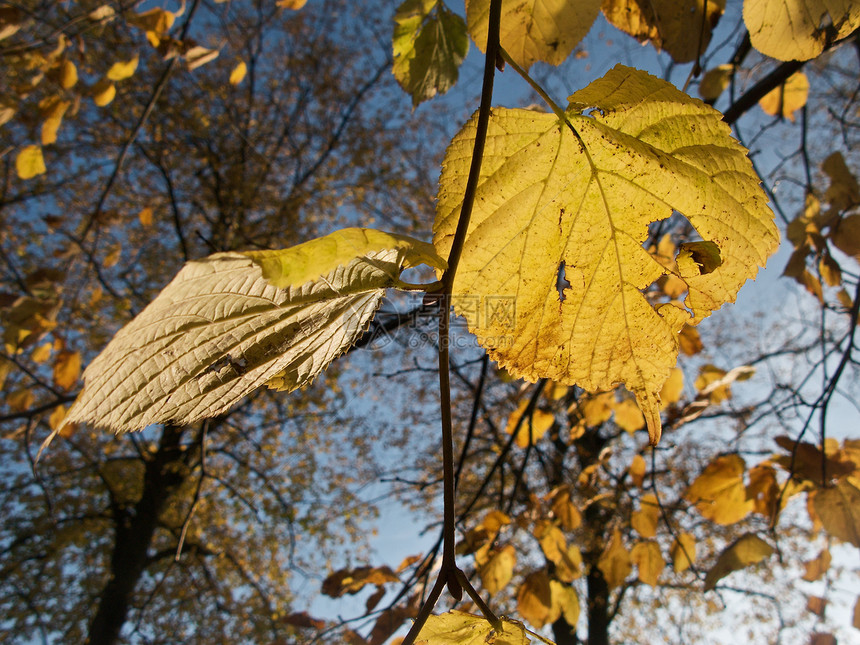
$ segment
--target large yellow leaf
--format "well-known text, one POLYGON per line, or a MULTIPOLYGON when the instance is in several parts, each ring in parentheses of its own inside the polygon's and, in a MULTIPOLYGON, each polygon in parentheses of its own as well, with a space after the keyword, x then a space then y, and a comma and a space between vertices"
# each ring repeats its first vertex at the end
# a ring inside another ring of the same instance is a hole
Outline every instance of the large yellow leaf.
POLYGON ((718 581, 735 571, 745 568, 759 562, 773 553, 773 548, 765 541, 753 534, 745 534, 722 552, 714 566, 709 570, 706 576, 704 586, 705 591, 713 589, 718 581))
POLYGON ((748 499, 744 482, 745 465, 743 459, 737 455, 728 455, 715 458, 696 479, 684 495, 687 500, 696 504, 698 510, 704 517, 719 524, 726 525, 739 521, 752 511, 754 504, 753 500, 748 499))
MULTIPOLYGON (((744 148, 736 142, 718 112, 644 72, 618 66, 601 79, 573 95, 565 119, 529 110, 493 109, 475 204, 453 290, 467 302, 481 301, 480 307, 458 309, 491 357, 512 375, 532 380, 544 378, 594 391, 608 391, 621 381, 636 397, 654 443, 660 436, 659 392, 678 356, 678 332, 692 317, 696 322, 735 297, 740 286, 755 274, 779 243, 773 217, 744 148), (701 236, 719 248, 722 263, 713 270, 683 277, 689 289, 684 308, 670 303, 652 306, 642 292, 668 271, 643 248, 649 223, 670 217, 675 209, 687 217, 701 236), (498 316, 491 305, 501 299, 513 303, 515 316, 498 316)), ((448 255, 457 225, 474 144, 476 121, 473 117, 454 139, 446 154, 438 197, 434 243, 443 257, 448 255)))
MULTIPOLYGON (((503 1, 500 30, 500 44, 517 64, 527 69, 536 61, 543 61, 557 66, 567 58, 575 46, 587 33, 600 11, 601 0, 525 0, 520 2, 503 1)), ((490 0, 466 0, 466 19, 469 33, 481 51, 485 53, 488 33, 490 0)))
POLYGON ((860 26, 860 4, 855 0, 744 0, 743 17, 750 35, 752 45, 762 53, 780 60, 808 60, 817 56, 823 51, 827 38, 827 32, 832 30, 836 40, 845 37, 860 26))
POLYGON ((118 431, 131 431, 155 423, 186 424, 224 412, 246 395, 263 384, 289 391, 308 383, 362 334, 381 301, 385 288, 396 285, 402 267, 427 260, 439 269, 445 262, 431 259, 432 247, 416 239, 412 249, 406 237, 358 230, 347 230, 282 251, 245 253, 222 253, 187 263, 174 280, 131 322, 123 328, 84 372, 85 386, 69 413, 69 421, 87 422, 118 431), (385 247, 385 240, 394 240, 394 246, 385 247))
POLYGON ((436 0, 406 0, 398 8, 394 18, 395 24, 393 39, 393 73, 399 84, 412 98, 413 107, 439 94, 447 92, 457 81, 459 67, 468 52, 468 40, 465 23, 461 17, 447 9, 443 3, 436 0))
POLYGON ((108 80, 117 82, 132 77, 138 67, 139 59, 137 55, 127 61, 119 61, 113 64, 106 73, 106 77, 108 80))
POLYGON ((621 30, 643 42, 651 41, 658 50, 665 50, 677 62, 681 63, 695 60, 699 54, 705 51, 710 40, 712 30, 716 25, 725 8, 725 0, 603 0, 602 9, 607 20, 621 30))
POLYGON ((503 628, 501 632, 495 630, 485 618, 462 612, 454 610, 438 616, 431 615, 418 635, 415 645, 527 645, 530 641, 521 623, 505 618, 501 619, 503 628))
POLYGON ((26 180, 47 172, 41 147, 37 145, 29 145, 21 149, 16 158, 16 171, 19 178, 26 180))

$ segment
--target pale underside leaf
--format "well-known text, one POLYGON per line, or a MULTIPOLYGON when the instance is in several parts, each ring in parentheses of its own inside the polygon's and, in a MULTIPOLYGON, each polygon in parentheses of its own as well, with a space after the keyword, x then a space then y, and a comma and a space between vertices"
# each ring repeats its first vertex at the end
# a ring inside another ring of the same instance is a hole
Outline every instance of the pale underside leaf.
MULTIPOLYGON (((348 261, 342 252, 338 257, 343 261, 318 279, 279 288, 264 277, 260 266, 248 254, 222 253, 188 263, 151 304, 123 328, 84 372, 85 386, 66 419, 124 432, 139 429, 155 423, 187 424, 224 413, 255 388, 265 384, 288 391, 310 383, 330 362, 352 345, 366 328, 379 305, 386 287, 393 286, 402 267, 416 257, 406 248, 391 248, 372 251, 361 250, 348 261)), ((296 257, 295 248, 273 253, 296 257)), ((275 271, 273 281, 284 277, 275 271)), ((304 278, 308 269, 297 273, 304 278)))
MULTIPOLYGON (((609 390, 621 382, 636 396, 654 442, 660 435, 659 393, 677 359, 679 330, 692 318, 695 323, 733 299, 741 286, 777 247, 778 235, 765 196, 744 150, 734 139, 716 111, 646 73, 619 66, 572 97, 565 123, 555 115, 526 110, 493 109, 474 209, 454 285, 454 304, 492 357, 514 376, 578 385, 590 391, 609 390), (687 284, 686 310, 672 304, 652 305, 643 292, 668 270, 642 248, 651 222, 668 218, 675 210, 686 216, 704 240, 715 243, 722 261, 716 268, 677 276, 687 284), (508 301, 507 316, 497 316, 500 301, 508 301), (570 286, 560 288, 559 272, 570 286), (580 113, 595 107, 589 116, 580 113)), ((455 138, 446 153, 438 198, 434 242, 443 258, 449 252, 461 206, 475 135, 474 117, 455 138)))
MULTIPOLYGON (((519 2, 503 2, 500 27, 500 44, 516 63, 527 69, 537 60, 557 65, 563 62, 587 33, 600 12, 601 0, 524 0, 519 2)), ((488 34, 490 0, 466 0, 466 18, 468 30, 480 50, 485 53, 488 34)))
POLYGON ((833 40, 844 38, 860 26, 860 4, 855 0, 744 0, 743 16, 753 46, 763 54, 781 60, 808 60, 821 54, 828 39, 828 31, 833 40))

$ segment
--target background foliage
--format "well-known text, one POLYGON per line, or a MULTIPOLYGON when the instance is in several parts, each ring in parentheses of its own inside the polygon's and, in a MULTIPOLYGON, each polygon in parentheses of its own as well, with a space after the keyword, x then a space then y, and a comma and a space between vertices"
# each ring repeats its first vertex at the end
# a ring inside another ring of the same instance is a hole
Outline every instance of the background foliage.
MULTIPOLYGON (((418 610, 442 542, 401 563, 370 557, 365 532, 383 500, 396 499, 408 509, 433 509, 440 490, 432 312, 405 297, 393 297, 358 349, 313 385, 290 395, 260 389, 226 414, 184 427, 165 425, 117 438, 84 426, 66 428, 34 472, 35 451, 81 390, 80 371, 186 262, 215 252, 286 247, 346 225, 372 225, 429 239, 439 167, 446 143, 477 104, 478 74, 466 51, 466 29, 483 50, 487 1, 448 6, 428 0, 388 3, 192 1, 177 7, 134 3, 5 3, 0 9, 0 148, 4 176, 0 198, 2 510, 0 577, 1 634, 11 642, 385 642, 418 610), (335 599, 360 593, 347 619, 308 613, 307 597, 318 589, 335 599)), ((503 14, 502 45, 511 57, 501 90, 526 106, 541 99, 510 68, 517 63, 558 101, 619 60, 649 68, 720 108, 762 177, 784 241, 763 279, 767 290, 680 334, 682 360, 661 393, 664 440, 652 450, 642 414, 625 390, 592 393, 542 380, 529 385, 496 368, 458 327, 462 347, 453 356, 460 563, 499 614, 514 615, 561 643, 733 641, 744 631, 751 641, 830 642, 858 635, 856 548, 860 545, 857 414, 858 226, 858 15, 849 1, 825 28, 772 37, 755 21, 762 2, 730 3, 656 3, 653 16, 636 2, 559 3, 558 41, 545 52, 525 17, 503 14), (650 44, 643 48, 604 20, 650 44)), ((651 226, 644 249, 669 266, 694 230, 676 216, 651 226)), ((666 275, 649 294, 654 301, 677 298, 685 289, 666 275)))

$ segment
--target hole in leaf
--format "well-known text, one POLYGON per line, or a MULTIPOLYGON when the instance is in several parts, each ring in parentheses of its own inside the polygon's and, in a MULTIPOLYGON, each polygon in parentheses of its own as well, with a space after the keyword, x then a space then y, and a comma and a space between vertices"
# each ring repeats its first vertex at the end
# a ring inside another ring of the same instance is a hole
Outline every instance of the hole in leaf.
POLYGON ((556 283, 556 289, 558 293, 560 302, 563 302, 566 298, 564 291, 572 286, 565 276, 565 264, 563 260, 558 267, 556 283))

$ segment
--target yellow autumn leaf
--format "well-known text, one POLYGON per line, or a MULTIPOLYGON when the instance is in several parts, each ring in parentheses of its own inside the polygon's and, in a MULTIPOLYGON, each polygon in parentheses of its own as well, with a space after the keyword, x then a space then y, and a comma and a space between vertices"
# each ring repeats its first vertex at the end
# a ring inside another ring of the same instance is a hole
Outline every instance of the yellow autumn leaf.
POLYGON ((754 534, 746 534, 734 542, 721 553, 716 563, 707 573, 704 584, 704 590, 707 591, 715 588, 717 582, 733 572, 747 567, 759 562, 773 553, 773 548, 766 542, 754 534))
POLYGON ((629 398, 625 398, 621 401, 616 403, 614 407, 615 421, 618 427, 631 434, 645 427, 645 420, 640 409, 634 400, 629 398))
POLYGON ((200 46, 194 46, 187 50, 183 56, 188 70, 192 71, 210 62, 219 56, 220 51, 216 49, 211 49, 200 46))
POLYGON ((646 3, 639 0, 603 0, 602 9, 605 17, 614 26, 642 42, 650 41, 658 50, 665 50, 677 62, 682 63, 692 61, 705 51, 710 41, 712 29, 715 27, 725 8, 725 0, 650 0, 646 3))
POLYGON ((665 566, 665 561, 660 550, 659 546, 656 542, 648 540, 636 543, 631 552, 631 557, 632 561, 637 567, 639 580, 644 583, 652 587, 656 587, 659 576, 665 566))
POLYGON ((49 145, 56 142, 58 130, 62 123, 62 120, 67 110, 71 105, 71 101, 57 100, 52 102, 50 108, 43 112, 45 117, 41 127, 41 139, 42 145, 49 145))
POLYGON ((860 547, 860 490, 857 486, 859 480, 849 477, 838 481, 835 486, 816 490, 812 499, 812 505, 824 528, 829 534, 856 547, 860 547))
POLYGON ((676 573, 682 572, 688 569, 696 559, 696 544, 695 539, 690 533, 681 533, 676 538, 671 548, 671 555, 673 562, 673 567, 676 573))
POLYGON ((145 227, 150 227, 153 223, 153 209, 150 207, 145 207, 140 211, 138 215, 138 219, 141 225, 145 227))
MULTIPOLYGON (((726 376, 727 371, 710 364, 705 364, 700 367, 699 374, 694 383, 697 390, 701 393, 705 392, 708 386, 718 382, 726 376)), ((711 403, 716 404, 731 398, 731 388, 727 385, 718 385, 707 392, 707 396, 711 403)))
POLYGON ((520 622, 501 617, 502 629, 498 632, 485 618, 454 610, 443 614, 429 616, 417 637, 414 645, 528 645, 531 641, 526 635, 524 626, 520 622))
POLYGON ((102 79, 91 88, 91 92, 95 105, 102 107, 106 106, 114 100, 116 93, 116 85, 107 79, 102 79))
MULTIPOLYGON (((691 319, 687 309, 671 304, 651 305, 642 292, 668 271, 643 248, 649 223, 667 218, 676 210, 686 216, 704 239, 719 245, 722 264, 712 271, 686 278, 689 289, 685 304, 697 322, 734 297, 742 284, 754 275, 779 242, 772 214, 744 149, 733 138, 718 112, 644 72, 619 66, 572 97, 564 119, 530 110, 494 109, 490 120, 486 154, 461 261, 454 281, 455 307, 495 361, 513 375, 531 380, 543 378, 593 391, 611 391, 620 381, 636 396, 654 443, 661 434, 659 393, 678 357, 678 331, 691 319), (473 303, 489 297, 514 299, 516 318, 482 317, 457 305, 456 296, 473 303), (558 289, 560 272, 571 287, 558 289)), ((433 241, 443 258, 449 252, 459 216, 474 143, 476 122, 473 117, 450 144, 443 164, 433 241)))
POLYGON ((148 40, 153 47, 158 47, 162 37, 172 26, 176 18, 176 14, 159 8, 155 8, 138 14, 131 14, 127 19, 128 23, 138 27, 144 31, 148 40))
POLYGON ((478 568, 478 573, 484 588, 490 595, 497 593, 506 587, 512 579, 514 567, 516 564, 516 554, 513 546, 507 545, 490 556, 489 560, 478 568))
POLYGON ((24 180, 29 179, 46 172, 46 168, 41 147, 37 145, 29 145, 21 149, 16 158, 16 171, 19 178, 24 180))
POLYGON ((854 0, 745 0, 743 6, 743 18, 750 35, 751 43, 759 52, 779 60, 809 60, 821 54, 828 39, 828 31, 834 39, 844 38, 860 26, 860 4, 854 0))
POLYGON ((530 401, 523 399, 518 407, 509 417, 505 429, 506 434, 512 434, 519 424, 515 441, 518 446, 524 448, 539 441, 553 425, 555 418, 553 414, 539 409, 534 409, 531 414, 520 421, 530 401))
POLYGON ((32 360, 37 363, 42 363, 48 360, 50 357, 52 349, 52 343, 45 343, 33 349, 31 356, 32 360))
POLYGON ((701 338, 697 329, 687 324, 681 331, 679 335, 679 346, 682 353, 687 356, 692 356, 701 352, 704 348, 701 338))
POLYGON ((580 613, 580 606, 578 597, 575 590, 568 584, 564 584, 552 579, 550 582, 551 594, 551 610, 548 622, 555 622, 558 618, 563 617, 566 623, 573 628, 576 627, 580 613))
POLYGON ((139 58, 137 55, 128 61, 115 63, 111 66, 106 74, 106 78, 111 81, 118 82, 130 78, 135 72, 138 66, 139 58))
POLYGON ((239 85, 244 79, 247 73, 247 65, 244 61, 240 61, 233 69, 230 74, 229 79, 229 83, 234 86, 239 85))
POLYGON ((591 395, 585 395, 580 404, 580 409, 584 422, 587 427, 595 427, 605 422, 611 417, 615 401, 614 392, 604 392, 591 395))
MULTIPOLYGON (((587 33, 600 11, 601 0, 526 0, 522 2, 503 2, 500 29, 500 45, 515 62, 527 70, 535 61, 543 61, 557 66, 568 57, 576 45, 587 33)), ((488 33, 490 0, 466 0, 466 20, 469 33, 480 50, 485 53, 488 33)))
POLYGON ((702 516, 718 524, 726 525, 738 522, 753 510, 754 502, 748 499, 744 482, 745 463, 739 455, 727 455, 715 458, 697 478, 684 494, 685 499, 694 504, 702 516))
POLYGON ((821 168, 828 176, 830 183, 825 194, 825 199, 835 209, 842 211, 860 203, 860 187, 856 178, 849 169, 841 152, 837 151, 828 156, 821 164, 821 168))
POLYGON ((680 368, 673 368, 670 372, 669 376, 663 385, 660 392, 661 409, 664 409, 675 403, 679 402, 682 394, 684 385, 683 372, 680 368))
POLYGON ((788 78, 785 83, 771 91, 759 100, 759 105, 764 112, 772 116, 782 116, 794 122, 794 112, 800 109, 806 104, 809 90, 809 82, 804 72, 798 71, 788 78))
POLYGON ((647 469, 646 463, 643 457, 637 454, 633 458, 629 471, 632 480, 635 486, 641 487, 644 481, 644 477, 647 469))
POLYGON ((597 566, 602 573, 610 589, 621 585, 626 579, 632 571, 632 562, 630 554, 624 545, 620 531, 616 528, 613 532, 613 536, 598 560, 597 566))
POLYGON ((11 393, 5 398, 5 402, 9 409, 15 412, 19 412, 28 409, 33 403, 35 399, 32 389, 24 388, 11 393))
POLYGON ((277 0, 276 5, 281 8, 285 8, 291 10, 299 10, 303 8, 308 0, 277 0))
POLYGON ((831 231, 830 238, 834 245, 842 252, 860 261, 860 215, 851 215, 841 219, 831 231))
POLYGON ((703 100, 712 102, 716 100, 729 85, 733 68, 732 64, 724 64, 709 70, 703 76, 698 88, 699 94, 703 100))
POLYGON ((537 629, 542 628, 548 621, 552 612, 552 590, 549 577, 543 570, 530 573, 524 580, 518 589, 517 598, 517 610, 522 617, 537 629))
POLYGON ((78 81, 78 75, 76 66, 70 61, 66 60, 61 64, 58 76, 58 80, 61 87, 66 90, 70 89, 76 85, 78 81))
POLYGON ((561 490, 553 498, 551 509, 554 516, 560 521, 561 525, 565 530, 572 531, 576 529, 581 525, 582 521, 581 513, 571 500, 569 490, 561 490))
POLYGON ((73 352, 65 350, 59 353, 55 359, 53 367, 53 376, 54 384, 60 388, 67 391, 74 387, 80 375, 81 367, 81 356, 79 352, 73 352))
POLYGON ((655 537, 660 516, 660 510, 657 498, 653 493, 647 493, 640 498, 640 509, 632 514, 631 519, 631 525, 641 536, 646 538, 655 537))
POLYGON ((825 575, 829 568, 831 563, 831 555, 829 549, 826 548, 819 553, 817 557, 809 561, 804 562, 805 572, 802 579, 809 582, 813 582, 819 580, 825 575))

